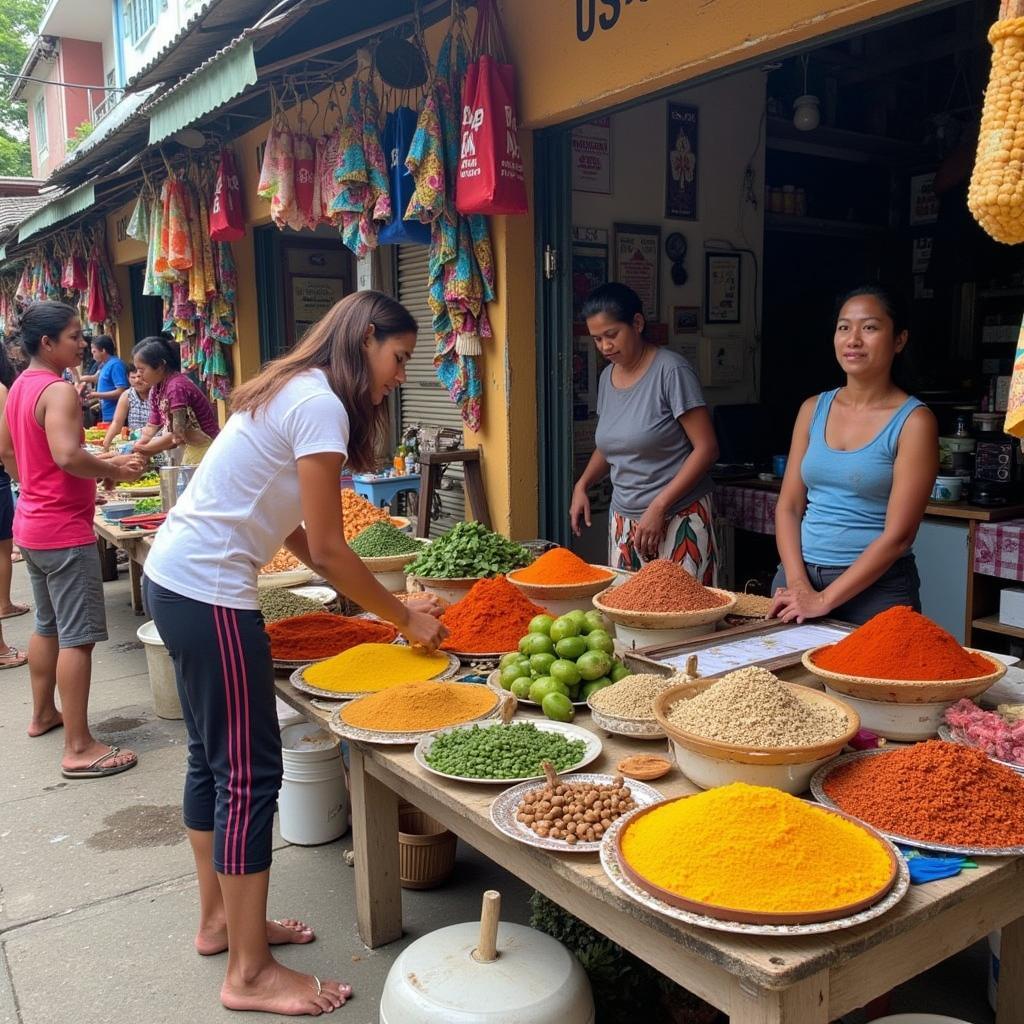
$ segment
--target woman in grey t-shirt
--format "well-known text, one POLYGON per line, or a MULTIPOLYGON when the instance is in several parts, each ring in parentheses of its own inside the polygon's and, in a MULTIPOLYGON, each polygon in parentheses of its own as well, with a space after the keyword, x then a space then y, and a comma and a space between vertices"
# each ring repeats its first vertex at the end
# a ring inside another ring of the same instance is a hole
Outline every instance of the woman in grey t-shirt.
POLYGON ((644 340, 645 321, 639 296, 625 285, 610 282, 592 291, 581 311, 600 354, 611 364, 602 372, 598 388, 596 450, 573 491, 570 514, 573 531, 579 536, 582 523, 592 525, 587 490, 610 473, 613 487, 610 522, 610 564, 635 570, 647 561, 662 558, 678 562, 706 586, 716 583, 717 557, 712 520, 710 468, 718 457, 718 444, 697 376, 685 357, 644 340))

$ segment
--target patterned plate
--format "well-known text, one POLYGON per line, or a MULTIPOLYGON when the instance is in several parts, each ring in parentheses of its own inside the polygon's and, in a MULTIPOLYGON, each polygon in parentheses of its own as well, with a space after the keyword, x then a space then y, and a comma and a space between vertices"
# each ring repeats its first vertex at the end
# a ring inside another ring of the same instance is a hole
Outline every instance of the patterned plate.
POLYGON ((600 848, 601 864, 612 883, 626 895, 647 909, 684 923, 718 931, 752 935, 793 936, 822 934, 858 926, 882 915, 898 904, 907 893, 910 883, 909 871, 904 857, 896 848, 892 847, 898 866, 897 879, 885 897, 869 908, 849 917, 818 923, 798 925, 759 925, 738 923, 704 916, 671 906, 637 886, 623 873, 618 851, 617 836, 620 830, 639 811, 634 811, 616 821, 605 835, 600 848))
MULTIPOLYGON (((323 689, 307 682, 304 677, 305 672, 313 663, 306 662, 294 670, 289 678, 290 683, 297 689, 313 696, 329 700, 345 701, 367 696, 369 691, 358 691, 340 692, 323 689)), ((429 678, 434 681, 446 680, 455 676, 460 670, 460 663, 454 656, 448 655, 448 666, 440 672, 429 678)))
MULTIPOLYGON (((941 724, 938 729, 938 735, 940 739, 975 749, 981 749, 957 731, 946 724, 941 724)), ((989 759, 996 763, 1008 768, 1019 774, 1024 775, 1024 765, 1005 761, 988 754, 989 759)))
MULTIPOLYGON (((601 841, 581 842, 571 845, 561 840, 542 837, 517 820, 518 806, 526 795, 544 785, 542 781, 532 781, 515 786, 499 795, 492 803, 490 815, 493 824, 503 833, 524 844, 556 852, 569 853, 592 853, 600 850, 601 841)), ((661 801, 663 797, 658 791, 642 782, 624 779, 639 809, 661 801)), ((575 773, 577 774, 559 774, 559 783, 572 783, 610 785, 614 776, 603 774, 575 773)))

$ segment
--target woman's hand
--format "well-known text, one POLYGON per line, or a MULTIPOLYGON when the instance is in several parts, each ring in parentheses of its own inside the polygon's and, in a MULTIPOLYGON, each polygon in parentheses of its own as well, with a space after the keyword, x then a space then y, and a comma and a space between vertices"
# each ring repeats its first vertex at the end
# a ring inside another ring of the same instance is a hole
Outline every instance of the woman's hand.
POLYGON ((777 589, 768 617, 778 617, 781 621, 801 623, 808 619, 822 617, 832 611, 823 593, 816 591, 807 583, 800 583, 777 589))
POLYGON ((667 520, 659 506, 652 504, 636 524, 633 533, 633 545, 636 552, 642 559, 649 560, 657 558, 666 535, 667 525, 667 520))
POLYGON ((395 625, 412 646, 422 647, 428 651, 434 651, 448 635, 448 630, 439 620, 432 615, 407 607, 407 613, 404 623, 395 625))
POLYGON ((587 528, 591 527, 591 508, 588 494, 586 489, 578 486, 573 491, 572 500, 570 508, 570 521, 572 530, 575 536, 581 536, 581 528, 580 523, 581 517, 587 528))
POLYGON ((438 618, 443 614, 446 607, 433 593, 423 592, 409 597, 404 603, 408 609, 438 618))

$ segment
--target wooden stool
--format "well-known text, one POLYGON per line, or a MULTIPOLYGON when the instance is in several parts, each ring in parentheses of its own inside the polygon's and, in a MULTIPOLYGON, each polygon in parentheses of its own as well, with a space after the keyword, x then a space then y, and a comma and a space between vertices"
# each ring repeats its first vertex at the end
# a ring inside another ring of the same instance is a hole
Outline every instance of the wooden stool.
POLYGON ((434 493, 439 487, 442 466, 458 462, 464 463, 464 482, 473 518, 489 529, 491 525, 485 493, 479 450, 452 450, 420 453, 419 460, 421 467, 421 483, 415 536, 425 538, 429 536, 430 516, 434 493))

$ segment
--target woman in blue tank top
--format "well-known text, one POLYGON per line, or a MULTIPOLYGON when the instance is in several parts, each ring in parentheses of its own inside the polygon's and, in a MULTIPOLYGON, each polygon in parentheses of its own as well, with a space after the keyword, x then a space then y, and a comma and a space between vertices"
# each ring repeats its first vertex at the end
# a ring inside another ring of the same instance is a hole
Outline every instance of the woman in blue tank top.
POLYGON ((906 320, 895 300, 880 287, 858 288, 845 297, 839 310, 834 339, 836 358, 846 374, 846 386, 805 400, 796 421, 788 463, 776 512, 776 535, 781 564, 773 585, 772 613, 785 621, 799 621, 826 615, 859 624, 893 605, 908 605, 920 611, 919 580, 911 548, 922 519, 938 469, 937 425, 933 415, 921 402, 902 391, 891 378, 894 358, 907 344, 906 320))

